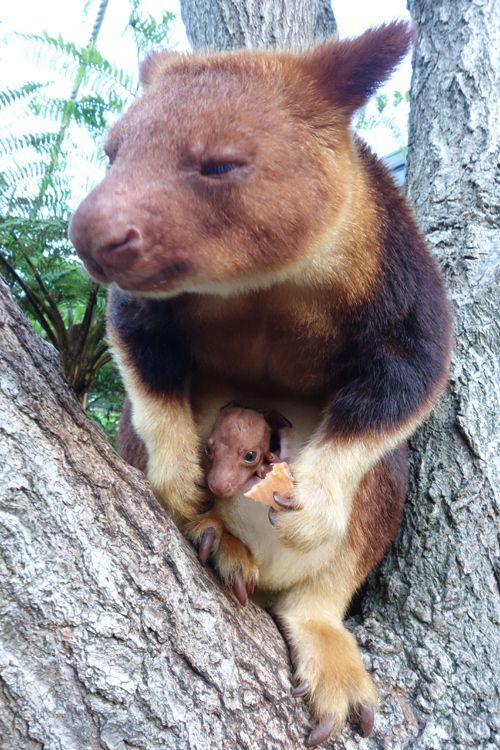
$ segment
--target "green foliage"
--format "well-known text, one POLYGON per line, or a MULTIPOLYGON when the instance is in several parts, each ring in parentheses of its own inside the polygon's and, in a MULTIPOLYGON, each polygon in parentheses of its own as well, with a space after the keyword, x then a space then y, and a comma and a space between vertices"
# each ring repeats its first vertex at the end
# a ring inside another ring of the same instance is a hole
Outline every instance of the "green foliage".
POLYGON ((403 100, 403 94, 399 91, 398 90, 394 92, 393 103, 396 108, 403 100))
POLYGON ((391 132, 402 153, 406 155, 407 149, 405 140, 394 116, 394 110, 403 104, 408 104, 410 91, 403 92, 397 90, 393 92, 391 104, 387 94, 381 94, 374 97, 374 106, 376 113, 368 115, 369 107, 365 107, 355 119, 354 124, 355 129, 360 132, 372 130, 382 125, 388 128, 391 132))
POLYGON ((379 113, 382 113, 386 107, 388 102, 388 98, 387 95, 383 94, 382 95, 378 95, 376 98, 376 106, 379 113))
MULTIPOLYGON (((123 389, 105 340, 105 291, 87 276, 68 239, 68 225, 75 199, 75 184, 83 195, 101 162, 100 145, 109 126, 137 92, 137 81, 109 59, 97 48, 96 41, 105 6, 102 2, 90 42, 82 47, 60 35, 42 34, 16 34, 8 40, 25 46, 32 59, 49 66, 57 81, 29 81, 16 88, 4 87, 0 95, 0 269, 18 302, 37 330, 59 350, 65 375, 83 405, 113 439, 123 398, 123 389)), ((130 18, 126 33, 132 34, 137 51, 141 56, 151 47, 165 42, 172 15, 164 12, 158 20, 141 10, 138 0, 132 0, 130 18)))
POLYGON ((17 89, 7 88, 0 92, 0 109, 13 104, 29 96, 43 87, 45 85, 41 83, 27 83, 17 89))
POLYGON ((109 436, 114 439, 118 425, 124 394, 123 385, 116 367, 111 360, 103 366, 98 372, 95 379, 93 387, 89 395, 88 408, 88 412, 91 417, 101 425, 109 436))
POLYGON ((58 122, 62 121, 67 118, 71 119, 75 124, 84 128, 97 136, 101 136, 108 126, 111 118, 123 111, 129 98, 119 97, 115 92, 111 91, 107 99, 98 94, 83 95, 80 99, 74 101, 61 98, 53 98, 44 102, 38 101, 32 103, 31 109, 35 115, 58 122))
POLYGON ((147 52, 151 47, 161 45, 168 36, 170 25, 175 15, 167 11, 163 11, 159 22, 149 13, 141 12, 139 0, 132 1, 132 11, 129 18, 129 25, 134 33, 137 48, 139 53, 147 52))
POLYGON ((30 50, 32 58, 36 61, 45 60, 56 73, 64 73, 65 77, 69 80, 87 85, 95 92, 105 95, 109 95, 117 90, 124 92, 130 97, 136 93, 137 83, 130 75, 115 65, 101 54, 93 42, 83 48, 70 41, 66 41, 61 35, 53 36, 46 32, 38 35, 19 33, 14 36, 17 40, 25 43, 30 50))

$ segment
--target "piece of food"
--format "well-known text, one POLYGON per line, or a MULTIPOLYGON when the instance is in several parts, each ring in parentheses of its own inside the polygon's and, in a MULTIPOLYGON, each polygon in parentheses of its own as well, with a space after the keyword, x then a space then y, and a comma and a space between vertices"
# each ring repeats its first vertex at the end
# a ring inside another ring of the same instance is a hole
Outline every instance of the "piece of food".
POLYGON ((268 505, 279 510, 279 506, 274 502, 273 493, 281 495, 285 495, 289 493, 293 490, 293 478, 289 466, 287 462, 281 462, 273 465, 271 471, 261 480, 256 483, 245 495, 251 499, 268 505))

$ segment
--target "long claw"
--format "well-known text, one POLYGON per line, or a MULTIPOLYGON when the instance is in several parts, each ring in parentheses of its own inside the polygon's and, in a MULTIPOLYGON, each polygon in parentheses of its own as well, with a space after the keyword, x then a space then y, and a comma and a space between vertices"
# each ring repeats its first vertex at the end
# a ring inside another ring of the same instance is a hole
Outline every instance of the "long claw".
POLYGON ((309 684, 306 680, 297 686, 292 689, 291 694, 294 697, 302 697, 306 695, 309 690, 309 684))
POLYGON ((246 588, 248 594, 251 595, 255 592, 256 582, 254 578, 252 578, 247 581, 246 588))
POLYGON ((332 714, 326 714, 318 723, 310 733, 306 743, 307 747, 316 747, 329 738, 334 728, 334 718, 332 714))
POLYGON ((244 606, 247 604, 248 600, 247 590, 240 571, 234 572, 232 587, 235 595, 239 603, 244 606))
POLYGON ((293 498, 289 497, 281 497, 278 493, 274 492, 273 497, 274 501, 277 505, 286 510, 291 510, 295 508, 295 502, 293 498))
POLYGON ((216 536, 214 529, 209 528, 202 535, 199 547, 198 554, 199 559, 203 566, 205 565, 211 553, 212 549, 216 536))
POLYGON ((269 507, 268 514, 268 519, 271 524, 271 525, 275 526, 278 519, 278 512, 271 507, 269 507))
POLYGON ((364 705, 360 705, 358 709, 358 718, 362 737, 368 737, 372 733, 374 725, 374 712, 373 707, 364 705))

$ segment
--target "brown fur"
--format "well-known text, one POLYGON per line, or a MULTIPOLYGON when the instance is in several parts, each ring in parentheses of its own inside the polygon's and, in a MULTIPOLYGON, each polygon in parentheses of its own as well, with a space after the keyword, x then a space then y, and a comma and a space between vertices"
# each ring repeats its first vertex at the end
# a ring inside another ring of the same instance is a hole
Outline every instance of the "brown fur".
POLYGON ((139 437, 133 428, 132 423, 132 411, 130 399, 126 398, 123 407, 119 423, 117 439, 117 449, 119 454, 130 464, 139 470, 145 473, 147 466, 147 452, 145 444, 139 437))
POLYGON ((375 693, 353 641, 341 624, 350 599, 396 533, 404 497, 406 467, 404 441, 425 417, 445 384, 451 345, 451 320, 441 278, 405 201, 382 164, 349 133, 349 118, 406 53, 412 32, 405 23, 394 23, 344 42, 329 41, 301 54, 253 51, 187 56, 165 53, 149 58, 143 68, 144 94, 112 129, 106 148, 112 164, 104 180, 83 202, 72 221, 71 235, 81 257, 97 280, 115 282, 109 297, 108 331, 132 404, 132 422, 148 453, 147 473, 156 492, 191 538, 199 541, 210 527, 214 530, 213 562, 226 581, 241 580, 271 592, 297 652, 297 676, 309 682, 311 707, 319 720, 330 714, 339 728, 350 710, 375 703, 375 693), (265 508, 240 496, 200 515, 204 497, 199 456, 221 406, 232 399, 256 409, 275 408, 288 415, 294 424, 290 455, 298 510, 279 512, 271 528, 265 508))

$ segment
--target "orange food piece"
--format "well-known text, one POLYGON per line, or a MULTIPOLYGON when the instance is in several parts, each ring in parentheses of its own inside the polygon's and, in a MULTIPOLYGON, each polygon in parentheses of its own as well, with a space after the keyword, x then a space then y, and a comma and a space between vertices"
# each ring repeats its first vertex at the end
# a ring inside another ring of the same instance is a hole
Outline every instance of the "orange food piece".
POLYGON ((251 499, 268 505, 277 509, 278 507, 274 502, 273 493, 277 493, 280 495, 285 495, 291 492, 293 488, 293 478, 289 466, 287 462, 281 462, 273 465, 272 470, 260 481, 253 486, 245 495, 251 499))

